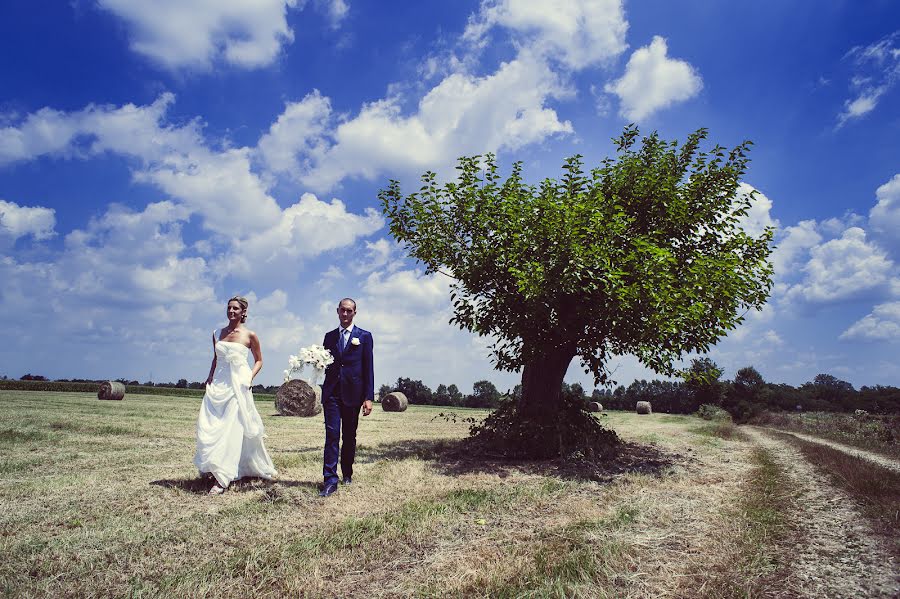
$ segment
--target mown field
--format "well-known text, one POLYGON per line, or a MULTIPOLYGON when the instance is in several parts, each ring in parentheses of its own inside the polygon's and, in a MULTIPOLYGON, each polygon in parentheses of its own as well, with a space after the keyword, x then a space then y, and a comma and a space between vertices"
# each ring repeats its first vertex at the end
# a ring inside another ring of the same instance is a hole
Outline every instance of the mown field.
MULTIPOLYGON (((627 440, 657 447, 672 463, 656 473, 620 473, 592 481, 559 474, 552 464, 512 464, 447 460, 444 450, 467 432, 467 424, 435 417, 447 409, 415 406, 398 415, 377 411, 361 421, 355 482, 327 500, 319 498, 323 428, 320 416, 308 419, 277 417, 271 400, 257 402, 267 428, 269 450, 281 475, 279 482, 244 481, 217 498, 204 495, 210 483, 199 478, 191 463, 199 398, 129 395, 123 402, 101 402, 92 394, 0 391, 0 588, 6 596, 127 596, 492 597, 726 597, 773 595, 782 592, 788 563, 783 557, 792 529, 786 517, 791 499, 770 456, 738 431, 691 417, 610 412, 603 420, 627 440)), ((484 417, 485 411, 456 410, 460 416, 484 417)))

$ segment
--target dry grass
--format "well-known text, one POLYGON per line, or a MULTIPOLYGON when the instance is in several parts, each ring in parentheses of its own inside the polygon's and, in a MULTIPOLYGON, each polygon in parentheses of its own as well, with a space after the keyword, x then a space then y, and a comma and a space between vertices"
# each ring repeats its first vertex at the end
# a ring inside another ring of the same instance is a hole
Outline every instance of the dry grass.
MULTIPOLYGON (((680 597, 694 595, 703 565, 718 564, 727 569, 729 556, 741 551, 742 516, 729 510, 745 491, 755 463, 747 442, 692 431, 695 418, 660 414, 645 416, 613 412, 603 420, 629 442, 650 442, 673 458, 675 466, 659 474, 624 473, 599 482, 560 477, 555 470, 526 465, 493 465, 477 468, 440 459, 469 426, 434 418, 441 409, 415 406, 398 415, 377 410, 361 422, 354 484, 327 500, 318 499, 323 430, 321 418, 278 418, 271 401, 257 402, 269 434, 267 444, 281 475, 280 482, 243 481, 221 497, 204 495, 211 482, 198 478, 191 464, 198 398, 130 395, 124 402, 101 402, 90 394, 0 391, 0 588, 6 595, 47 596, 328 596, 391 597, 419 596, 562 597, 680 597)), ((749 563, 737 576, 763 580, 768 568, 749 563)), ((484 417, 485 411, 461 410, 467 416, 484 417)))

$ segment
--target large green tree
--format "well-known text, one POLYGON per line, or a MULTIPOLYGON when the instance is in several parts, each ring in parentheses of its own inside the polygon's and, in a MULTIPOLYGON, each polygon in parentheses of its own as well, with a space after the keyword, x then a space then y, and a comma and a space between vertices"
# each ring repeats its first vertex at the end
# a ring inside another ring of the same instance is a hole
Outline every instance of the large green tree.
POLYGON ((770 230, 754 238, 740 227, 752 198, 739 193, 739 182, 747 167, 749 141, 728 151, 720 145, 703 152, 706 129, 693 133, 683 145, 663 140, 655 133, 641 139, 637 128, 630 125, 616 141, 617 155, 586 173, 580 155, 566 160, 561 180, 547 179, 535 186, 524 182, 522 163, 515 163, 504 181, 493 154, 459 158, 457 181, 440 185, 434 172, 424 173, 420 190, 405 196, 396 180, 378 194, 392 233, 429 273, 442 272, 453 279, 451 294, 454 311, 451 323, 497 340, 491 348, 496 368, 522 372, 522 395, 518 405, 519 418, 538 422, 550 419, 560 410, 560 387, 570 362, 577 356, 599 384, 609 380, 608 361, 614 355, 632 354, 655 371, 672 375, 680 358, 687 352, 703 352, 740 322, 747 310, 763 306, 771 287, 770 230))

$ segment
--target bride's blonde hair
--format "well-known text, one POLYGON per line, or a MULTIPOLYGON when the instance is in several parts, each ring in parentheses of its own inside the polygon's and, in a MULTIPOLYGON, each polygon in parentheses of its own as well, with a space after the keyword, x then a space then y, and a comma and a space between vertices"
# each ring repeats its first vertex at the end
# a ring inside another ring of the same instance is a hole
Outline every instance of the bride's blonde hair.
POLYGON ((249 304, 247 299, 241 296, 235 296, 230 298, 227 303, 234 301, 238 302, 242 309, 242 316, 241 321, 242 323, 246 322, 248 306, 249 304))

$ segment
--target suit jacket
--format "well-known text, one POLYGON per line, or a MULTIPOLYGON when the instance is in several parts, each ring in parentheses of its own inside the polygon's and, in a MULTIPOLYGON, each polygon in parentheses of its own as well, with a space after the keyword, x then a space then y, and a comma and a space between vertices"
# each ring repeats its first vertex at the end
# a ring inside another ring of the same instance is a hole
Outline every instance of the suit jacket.
POLYGON ((373 340, 371 333, 354 325, 344 352, 339 351, 339 329, 330 330, 324 337, 323 346, 331 352, 334 357, 334 362, 326 368, 322 392, 322 401, 333 396, 349 407, 360 407, 365 400, 374 401, 373 340), (359 344, 355 345, 353 339, 359 339, 359 344))

